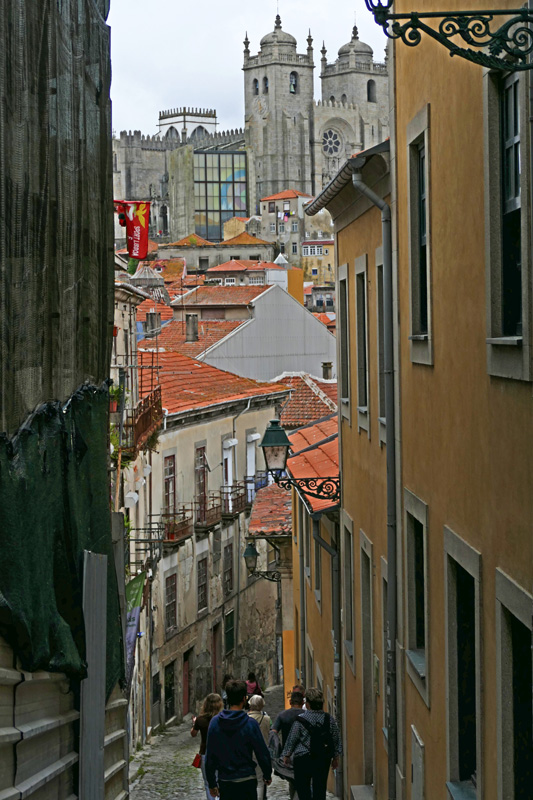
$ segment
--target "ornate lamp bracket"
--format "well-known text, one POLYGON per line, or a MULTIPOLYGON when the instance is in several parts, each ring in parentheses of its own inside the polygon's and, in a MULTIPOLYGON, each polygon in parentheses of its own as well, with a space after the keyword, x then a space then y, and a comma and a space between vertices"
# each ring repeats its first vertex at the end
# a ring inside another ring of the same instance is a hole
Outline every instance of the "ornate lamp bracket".
POLYGON ((301 489, 304 493, 317 499, 332 500, 340 503, 340 477, 308 478, 295 479, 284 476, 282 477, 274 471, 272 473, 275 481, 280 487, 286 490, 290 490, 293 486, 298 489, 301 489))
POLYGON ((424 33, 446 47, 452 56, 458 56, 472 62, 495 70, 508 71, 524 70, 533 68, 533 60, 528 58, 533 52, 533 11, 527 8, 513 9, 448 12, 428 12, 392 13, 393 0, 365 0, 366 7, 373 14, 375 21, 390 39, 400 39, 408 46, 413 47, 419 44, 424 33), (461 39, 468 47, 459 46, 461 39), (499 18, 505 18, 498 27, 499 18), (428 24, 434 20, 436 25, 428 24))
POLYGON ((256 570, 252 572, 251 571, 250 576, 255 577, 261 577, 273 582, 281 582, 281 573, 278 571, 260 571, 256 570))

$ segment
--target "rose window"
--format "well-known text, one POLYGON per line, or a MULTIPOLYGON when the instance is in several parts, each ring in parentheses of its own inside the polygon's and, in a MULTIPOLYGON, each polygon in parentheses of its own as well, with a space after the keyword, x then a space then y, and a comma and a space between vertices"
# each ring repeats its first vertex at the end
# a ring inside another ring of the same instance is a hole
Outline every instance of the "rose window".
POLYGON ((340 138, 336 132, 332 130, 329 130, 324 133, 323 138, 323 152, 329 155, 337 154, 340 150, 341 144, 340 138))

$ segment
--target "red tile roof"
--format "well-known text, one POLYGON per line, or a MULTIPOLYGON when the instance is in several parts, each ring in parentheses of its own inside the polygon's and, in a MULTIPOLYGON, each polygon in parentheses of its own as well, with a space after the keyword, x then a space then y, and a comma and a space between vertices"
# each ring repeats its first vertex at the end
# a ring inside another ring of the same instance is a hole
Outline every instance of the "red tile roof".
POLYGON ((272 243, 254 236, 246 232, 243 232, 230 239, 219 242, 219 246, 250 245, 272 245, 272 243))
POLYGON ((282 270, 286 268, 272 262, 265 261, 239 260, 233 259, 219 265, 208 268, 207 273, 218 272, 241 272, 263 270, 267 269, 282 270))
POLYGON ((328 325, 331 321, 326 312, 313 312, 313 316, 315 316, 321 322, 325 325, 328 325))
POLYGON ((292 532, 292 493, 274 483, 257 491, 250 516, 248 533, 255 536, 288 535, 292 532))
POLYGON ((285 373, 274 380, 279 380, 290 387, 292 391, 291 398, 284 406, 281 413, 281 421, 283 426, 287 428, 294 428, 311 423, 337 410, 337 381, 323 381, 303 373, 285 373))
POLYGON ((293 199, 297 197, 311 197, 313 196, 298 190, 285 190, 278 193, 267 197, 261 198, 261 202, 265 201, 280 200, 289 199, 293 199))
MULTIPOLYGON (((339 477, 338 432, 338 419, 336 414, 333 418, 299 430, 290 435, 291 447, 298 450, 295 455, 288 458, 287 465, 288 471, 293 478, 314 478, 339 477), (308 441, 307 450, 304 446, 308 441), (305 449, 300 449, 303 444, 305 449)), ((314 498, 302 492, 313 512, 324 511, 339 504, 337 500, 314 498)))
POLYGON ((170 280, 175 280, 182 277, 185 264, 185 260, 182 258, 175 258, 171 259, 160 259, 150 262, 142 262, 152 268, 158 274, 162 275, 165 281, 170 280))
POLYGON ((155 311, 160 313, 162 322, 173 319, 173 312, 171 307, 163 303, 156 303, 153 299, 149 299, 140 304, 137 309, 137 321, 142 322, 146 321, 146 313, 149 312, 155 311))
POLYGON ((214 246, 214 243, 207 240, 200 236, 196 234, 191 234, 175 242, 169 243, 161 246, 164 247, 177 247, 184 246, 182 247, 201 246, 214 246))
POLYGON ((176 351, 191 357, 196 357, 221 340, 245 322, 247 320, 198 320, 198 340, 194 342, 186 342, 186 322, 179 320, 173 320, 164 327, 158 339, 158 346, 167 350, 176 351))
POLYGON ((311 285, 309 286, 304 286, 304 287, 303 291, 304 295, 308 295, 311 296, 313 286, 311 285))
MULTIPOLYGON (((184 299, 184 303, 187 307, 198 306, 237 306, 248 305, 257 297, 266 291, 271 286, 203 286, 192 290, 184 299)), ((181 302, 181 298, 173 303, 176 304, 181 302)))
MULTIPOLYGON (((183 413, 248 398, 278 395, 286 391, 286 387, 278 383, 262 383, 221 370, 176 352, 158 352, 159 372, 159 380, 162 392, 162 405, 170 414, 183 413)), ((151 391, 151 370, 141 370, 139 376, 141 396, 151 391)), ((138 354, 140 367, 144 364, 152 366, 154 361, 154 353, 146 350, 139 349, 138 354)))

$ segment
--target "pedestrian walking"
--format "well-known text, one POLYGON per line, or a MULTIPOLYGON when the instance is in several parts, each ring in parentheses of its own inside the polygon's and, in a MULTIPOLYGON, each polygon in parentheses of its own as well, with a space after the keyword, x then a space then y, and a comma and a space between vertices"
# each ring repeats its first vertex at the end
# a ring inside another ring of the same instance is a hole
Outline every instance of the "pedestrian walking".
POLYGON ((212 720, 208 730, 206 756, 206 771, 211 797, 219 797, 223 800, 257 800, 257 784, 256 767, 253 757, 255 755, 263 776, 263 782, 269 786, 271 782, 271 758, 258 723, 243 710, 246 701, 247 687, 245 682, 232 680, 227 683, 226 687, 229 709, 224 709, 212 720))
POLYGON ((255 673, 253 671, 249 671, 246 683, 248 698, 252 697, 254 695, 264 696, 261 687, 257 681, 255 673))
POLYGON ((286 763, 292 758, 294 769, 294 783, 299 800, 325 800, 328 775, 330 767, 337 769, 342 748, 338 726, 333 717, 323 711, 323 692, 316 688, 309 688, 305 696, 307 710, 295 718, 282 753, 286 763))
MULTIPOLYGON (((263 710, 265 703, 264 698, 259 695, 253 695, 249 700, 249 707, 248 716, 255 720, 258 724, 266 744, 268 745, 270 730, 272 723, 270 716, 263 710)), ((263 780, 263 773, 258 763, 256 769, 257 781, 258 779, 259 796, 260 800, 266 800, 267 796, 267 787, 263 780), (261 786, 263 786, 263 790, 261 793, 261 786)))
MULTIPOLYGON (((277 716, 272 728, 273 731, 277 732, 280 738, 282 749, 287 742, 289 734, 294 722, 303 712, 304 698, 304 694, 300 690, 304 688, 298 685, 297 690, 293 689, 290 699, 290 708, 283 711, 277 716)), ((289 794, 290 800, 293 800, 296 792, 294 781, 294 772, 292 777, 287 777, 289 785, 289 794)))
POLYGON ((205 759, 207 736, 208 729, 212 719, 223 709, 223 701, 220 695, 215 693, 210 693, 205 699, 202 705, 199 716, 193 718, 193 725, 190 732, 192 737, 196 737, 200 732, 201 740, 199 750, 201 758, 201 770, 205 786, 207 800, 211 800, 205 769, 205 759))
POLYGON ((222 686, 222 697, 224 704, 224 708, 228 709, 227 698, 226 687, 227 683, 231 680, 233 680, 233 676, 229 674, 226 674, 223 679, 222 686))

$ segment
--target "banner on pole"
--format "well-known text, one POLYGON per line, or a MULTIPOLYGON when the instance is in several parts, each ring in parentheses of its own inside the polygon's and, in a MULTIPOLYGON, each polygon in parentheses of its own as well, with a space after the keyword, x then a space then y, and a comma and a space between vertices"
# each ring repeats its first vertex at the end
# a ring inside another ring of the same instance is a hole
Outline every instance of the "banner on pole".
POLYGON ((131 685, 135 660, 135 652, 137 636, 139 631, 140 613, 142 605, 143 593, 145 581, 145 574, 143 571, 128 583, 125 590, 126 596, 126 609, 127 613, 126 620, 126 684, 128 691, 131 685))
POLYGON ((145 259, 148 252, 148 240, 150 209, 150 202, 140 201, 115 201, 115 209, 119 214, 119 219, 122 225, 125 221, 128 255, 132 258, 139 260, 145 259))

